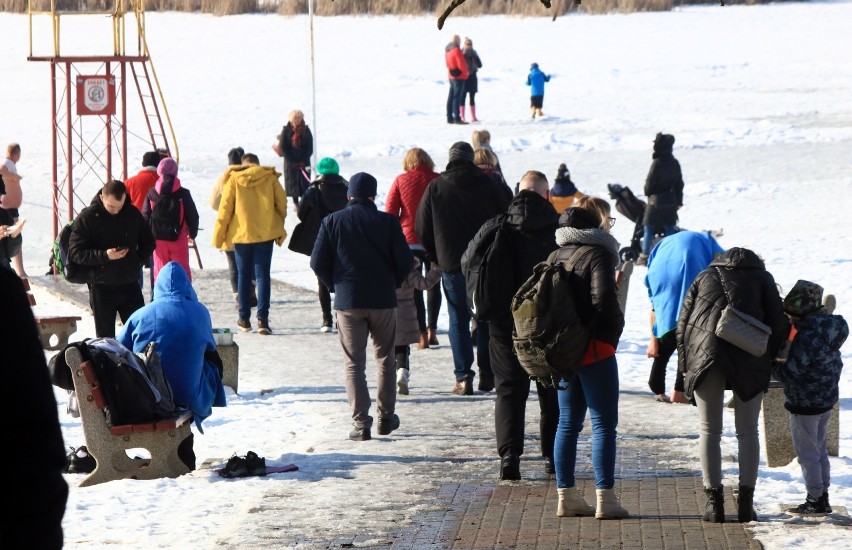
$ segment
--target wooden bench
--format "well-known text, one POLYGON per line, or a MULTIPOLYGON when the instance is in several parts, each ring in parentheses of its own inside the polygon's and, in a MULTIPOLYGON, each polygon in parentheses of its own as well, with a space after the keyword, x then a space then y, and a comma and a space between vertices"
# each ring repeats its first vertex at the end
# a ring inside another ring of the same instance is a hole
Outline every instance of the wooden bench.
POLYGON ((105 412, 107 404, 93 364, 83 360, 80 350, 70 346, 65 352, 66 363, 71 370, 79 408, 86 445, 89 452, 96 460, 96 468, 80 484, 80 488, 119 479, 156 479, 165 477, 174 478, 189 472, 190 468, 178 456, 178 447, 191 433, 190 427, 193 419, 191 411, 172 418, 144 423, 107 427, 105 412), (141 449, 149 451, 151 458, 131 458, 127 453, 128 449, 141 449))
MULTIPOLYGON (((77 327, 76 322, 82 319, 81 317, 73 316, 36 316, 35 319, 39 332, 39 336, 42 346, 45 350, 56 351, 63 349, 68 343, 70 336, 77 331, 77 327)), ((20 278, 27 293, 29 303, 31 307, 36 305, 36 301, 32 292, 27 278, 20 278)))

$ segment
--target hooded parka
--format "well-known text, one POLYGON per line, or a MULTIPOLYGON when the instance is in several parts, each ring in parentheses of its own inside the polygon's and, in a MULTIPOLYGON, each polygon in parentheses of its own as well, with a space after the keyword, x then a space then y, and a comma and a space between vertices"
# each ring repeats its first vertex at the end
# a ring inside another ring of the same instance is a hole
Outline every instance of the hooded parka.
POLYGON ((735 247, 721 254, 709 264, 708 268, 698 274, 686 294, 677 324, 678 370, 684 374, 686 396, 692 400, 694 392, 709 369, 720 369, 727 381, 727 386, 743 401, 750 400, 768 388, 772 367, 772 361, 788 333, 789 324, 782 308, 782 301, 773 277, 766 269, 761 258, 751 250, 735 247), (759 358, 715 336, 715 329, 722 312, 729 302, 725 292, 737 309, 758 319, 770 326, 772 331, 766 353, 759 358), (724 290, 720 277, 724 279, 724 290))
POLYGON ((284 220, 286 216, 286 195, 279 179, 281 174, 273 168, 256 165, 243 165, 230 168, 230 175, 224 187, 215 225, 212 244, 217 248, 227 250, 235 244, 253 244, 274 240, 277 245, 281 246, 287 234, 284 228, 284 220))

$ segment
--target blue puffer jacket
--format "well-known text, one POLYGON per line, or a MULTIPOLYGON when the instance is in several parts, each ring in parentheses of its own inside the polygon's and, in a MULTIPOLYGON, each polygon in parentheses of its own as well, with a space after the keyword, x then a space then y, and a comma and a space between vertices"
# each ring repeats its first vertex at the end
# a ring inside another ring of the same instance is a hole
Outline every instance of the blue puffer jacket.
POLYGON ((196 425, 202 433, 201 422, 212 414, 212 406, 226 406, 226 400, 223 385, 217 369, 204 359, 205 351, 216 349, 209 310, 200 303, 184 269, 175 262, 169 262, 159 272, 155 285, 153 301, 132 314, 116 339, 136 353, 142 353, 149 341, 156 341, 163 371, 172 389, 176 403, 193 411, 196 425))
POLYGON ((849 333, 848 324, 842 316, 828 314, 822 308, 819 313, 811 315, 794 322, 797 333, 791 345, 786 363, 774 365, 773 377, 783 384, 786 399, 785 408, 794 414, 809 415, 821 414, 831 409, 838 399, 838 388, 841 371, 843 366, 840 350, 849 333))

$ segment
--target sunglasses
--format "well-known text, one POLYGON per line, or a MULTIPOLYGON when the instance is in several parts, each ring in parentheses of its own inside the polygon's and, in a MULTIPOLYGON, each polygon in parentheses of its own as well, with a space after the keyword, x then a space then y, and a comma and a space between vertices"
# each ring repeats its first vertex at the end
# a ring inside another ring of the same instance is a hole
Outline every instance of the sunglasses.
POLYGON ((612 217, 608 217, 608 223, 610 228, 611 228, 615 225, 616 219, 617 218, 612 217))

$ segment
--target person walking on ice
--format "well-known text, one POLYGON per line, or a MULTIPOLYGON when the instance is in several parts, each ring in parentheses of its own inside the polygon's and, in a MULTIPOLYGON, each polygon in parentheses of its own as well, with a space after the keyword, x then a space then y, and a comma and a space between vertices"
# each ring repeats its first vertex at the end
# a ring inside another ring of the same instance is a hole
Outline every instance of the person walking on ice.
POLYGON ((545 83, 550 81, 551 76, 546 74, 540 70, 538 63, 533 62, 531 65, 529 74, 526 83, 526 85, 531 87, 530 107, 532 120, 539 116, 544 116, 542 111, 545 86, 545 83))

